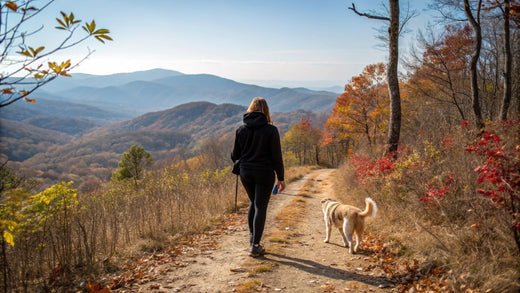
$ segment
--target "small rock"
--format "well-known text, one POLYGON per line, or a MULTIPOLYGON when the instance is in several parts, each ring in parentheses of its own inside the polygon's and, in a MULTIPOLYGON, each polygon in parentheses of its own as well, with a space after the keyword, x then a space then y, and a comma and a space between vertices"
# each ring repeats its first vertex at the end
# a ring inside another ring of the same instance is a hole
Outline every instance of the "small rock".
POLYGON ((247 271, 246 269, 241 267, 236 267, 238 268, 231 268, 230 271, 236 273, 242 273, 247 271))
POLYGON ((283 290, 280 288, 274 288, 274 291, 279 292, 283 290))
POLYGON ((359 271, 363 271, 363 268, 361 267, 357 267, 356 270, 359 271))

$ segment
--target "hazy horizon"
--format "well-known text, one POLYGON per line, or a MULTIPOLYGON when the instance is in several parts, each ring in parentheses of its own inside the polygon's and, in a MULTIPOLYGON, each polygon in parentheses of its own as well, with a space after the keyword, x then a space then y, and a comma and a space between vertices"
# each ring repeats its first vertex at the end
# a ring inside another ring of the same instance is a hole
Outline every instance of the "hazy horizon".
MULTIPOLYGON (((237 0, 221 1, 200 0, 196 1, 155 1, 153 6, 141 1, 128 6, 128 1, 118 0, 107 1, 95 0, 74 3, 64 0, 57 0, 36 18, 46 27, 35 38, 33 43, 51 43, 59 40, 59 33, 54 28, 55 17, 62 11, 73 11, 78 18, 85 20, 95 19, 98 26, 110 29, 114 41, 103 45, 94 41, 61 53, 56 59, 72 58, 78 60, 85 56, 88 47, 97 51, 74 72, 102 75, 123 72, 141 71, 154 68, 162 68, 180 71, 187 74, 207 73, 242 82, 252 82, 261 86, 320 87, 342 86, 354 75, 359 74, 368 63, 385 62, 387 51, 378 47, 375 29, 385 23, 359 17, 348 9, 352 1, 329 0, 325 1, 304 0, 298 1, 241 1, 237 0)), ((430 17, 426 14, 410 22, 411 33, 403 39, 403 52, 409 45, 408 40, 415 36, 416 29, 430 17)), ((354 1, 360 10, 367 11, 382 9, 380 1, 354 1)), ((413 1, 410 5, 419 11, 425 8, 428 1, 413 1)))

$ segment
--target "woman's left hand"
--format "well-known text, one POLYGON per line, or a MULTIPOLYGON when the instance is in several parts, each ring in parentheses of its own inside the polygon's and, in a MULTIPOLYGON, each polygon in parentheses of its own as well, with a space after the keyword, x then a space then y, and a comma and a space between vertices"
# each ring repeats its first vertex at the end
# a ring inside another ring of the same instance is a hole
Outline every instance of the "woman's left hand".
POLYGON ((282 192, 285 188, 285 182, 283 181, 279 181, 277 182, 278 192, 282 192))

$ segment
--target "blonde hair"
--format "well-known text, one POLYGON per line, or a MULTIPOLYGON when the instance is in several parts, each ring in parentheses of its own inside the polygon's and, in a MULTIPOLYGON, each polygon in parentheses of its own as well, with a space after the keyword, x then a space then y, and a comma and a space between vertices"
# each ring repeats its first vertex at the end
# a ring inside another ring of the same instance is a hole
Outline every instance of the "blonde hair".
POLYGON ((263 113, 266 117, 268 123, 272 124, 272 120, 270 115, 269 108, 265 99, 261 97, 255 97, 252 101, 247 110, 248 114, 250 112, 259 112, 263 113))

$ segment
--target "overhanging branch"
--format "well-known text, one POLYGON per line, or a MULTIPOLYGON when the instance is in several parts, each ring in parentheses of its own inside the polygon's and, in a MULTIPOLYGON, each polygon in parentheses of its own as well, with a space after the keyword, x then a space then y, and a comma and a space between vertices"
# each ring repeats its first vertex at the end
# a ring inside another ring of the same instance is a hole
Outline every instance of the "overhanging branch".
POLYGON ((352 6, 348 8, 358 15, 364 17, 368 17, 366 18, 381 20, 390 21, 390 19, 391 18, 382 16, 376 15, 374 15, 366 13, 361 12, 357 10, 354 3, 352 3, 352 6))

